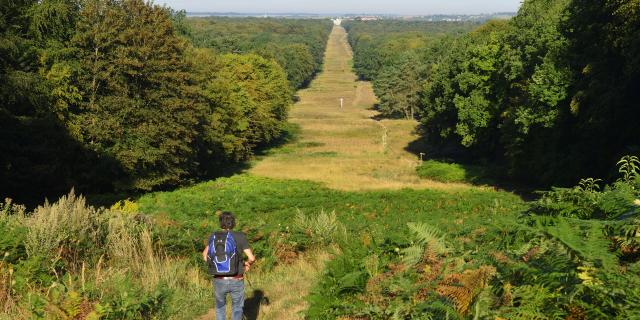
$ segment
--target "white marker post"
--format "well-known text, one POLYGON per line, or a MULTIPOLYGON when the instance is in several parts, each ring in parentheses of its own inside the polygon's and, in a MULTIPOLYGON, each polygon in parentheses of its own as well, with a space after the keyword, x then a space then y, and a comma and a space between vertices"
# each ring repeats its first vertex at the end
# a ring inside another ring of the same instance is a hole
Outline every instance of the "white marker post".
POLYGON ((340 109, 343 109, 343 103, 344 99, 342 98, 340 98, 340 109))

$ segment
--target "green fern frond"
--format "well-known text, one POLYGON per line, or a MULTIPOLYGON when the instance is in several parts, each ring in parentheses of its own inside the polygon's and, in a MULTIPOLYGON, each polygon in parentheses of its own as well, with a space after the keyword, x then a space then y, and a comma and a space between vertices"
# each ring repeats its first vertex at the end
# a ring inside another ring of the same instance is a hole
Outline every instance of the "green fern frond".
POLYGON ((69 291, 63 303, 62 308, 66 314, 70 318, 74 318, 80 314, 81 309, 81 305, 83 298, 78 292, 74 291, 69 291))
POLYGON ((408 223, 409 228, 417 237, 418 242, 424 245, 428 245, 430 249, 434 251, 438 254, 444 254, 449 251, 446 244, 444 239, 445 237, 443 233, 438 229, 434 227, 424 223, 408 223))
POLYGON ((402 252, 402 261, 405 265, 409 266, 413 266, 415 265, 420 261, 424 251, 422 245, 415 245, 402 249, 401 254, 402 252))

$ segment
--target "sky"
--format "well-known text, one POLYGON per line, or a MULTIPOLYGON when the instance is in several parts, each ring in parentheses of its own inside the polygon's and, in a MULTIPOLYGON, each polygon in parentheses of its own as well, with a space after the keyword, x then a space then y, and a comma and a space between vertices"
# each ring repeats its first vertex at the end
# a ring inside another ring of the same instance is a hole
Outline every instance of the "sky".
POLYGON ((159 4, 165 4, 177 10, 185 10, 189 12, 226 12, 249 13, 303 13, 326 14, 353 13, 389 14, 416 15, 439 14, 469 14, 503 12, 516 12, 522 0, 363 0, 240 0, 155 0, 159 4))

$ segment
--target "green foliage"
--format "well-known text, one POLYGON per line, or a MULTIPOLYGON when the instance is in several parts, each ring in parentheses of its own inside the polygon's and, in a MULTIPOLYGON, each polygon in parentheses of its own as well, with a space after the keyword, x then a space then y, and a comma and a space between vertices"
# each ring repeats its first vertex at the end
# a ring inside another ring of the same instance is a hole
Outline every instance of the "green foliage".
POLYGON ((206 311, 211 283, 202 279, 199 271, 183 258, 168 258, 159 245, 161 241, 158 234, 150 231, 150 219, 137 211, 134 204, 128 201, 109 210, 87 207, 83 196, 75 196, 73 192, 52 204, 47 203, 24 215, 24 210, 8 201, 0 206, 3 212, 0 218, 0 248, 2 255, 0 266, 3 275, 0 279, 0 301, 3 311, 14 317, 38 317, 70 319, 81 316, 90 319, 134 319, 160 317, 192 318, 206 311), (184 310, 185 304, 190 306, 189 312, 184 310), (9 278, 5 277, 5 271, 9 269, 9 278), (12 210, 13 214, 7 215, 12 210))
MULTIPOLYGON (((192 47, 190 39, 196 40, 203 32, 196 20, 186 19, 185 13, 137 0, 104 1, 100 0, 50 0, 46 1, 12 1, 2 6, 0 37, 2 56, 0 71, 0 97, 4 103, 0 108, 0 179, 0 194, 36 205, 46 196, 55 198, 72 188, 89 193, 131 193, 178 186, 203 177, 215 176, 253 155, 256 148, 267 146, 282 135, 292 92, 289 81, 296 87, 309 80, 319 68, 331 24, 327 21, 273 21, 274 30, 266 30, 261 37, 244 39, 244 45, 253 47, 258 54, 226 55, 192 47), (271 32, 283 41, 277 43, 268 39, 271 32)), ((225 35, 238 24, 230 19, 222 22, 220 27, 225 35)))
POLYGON ((318 214, 314 216, 307 216, 300 210, 296 215, 291 226, 291 232, 301 234, 313 246, 324 246, 338 242, 345 237, 345 228, 341 223, 337 221, 337 217, 335 211, 328 213, 322 211, 318 214))
POLYGON ((60 259, 60 248, 67 248, 65 260, 70 264, 69 268, 77 268, 80 262, 79 257, 89 257, 96 254, 94 246, 102 235, 101 226, 101 212, 86 206, 84 198, 77 198, 72 191, 68 196, 64 196, 52 205, 47 203, 43 206, 37 208, 24 222, 28 229, 25 241, 25 247, 29 257, 41 257, 53 260, 60 259))
POLYGON ((622 176, 622 181, 629 182, 637 177, 640 173, 640 161, 637 156, 631 156, 627 155, 622 158, 617 164, 619 168, 618 167, 618 171, 622 176))
MULTIPOLYGON (((472 190, 454 194, 429 190, 414 190, 361 192, 343 192, 324 188, 314 183, 302 181, 284 181, 244 175, 209 182, 171 192, 160 192, 146 195, 139 200, 140 209, 156 218, 163 234, 171 234, 162 241, 174 254, 195 256, 203 247, 206 236, 216 227, 214 213, 219 210, 232 210, 238 218, 238 229, 245 231, 260 259, 271 260, 276 253, 272 236, 302 245, 296 250, 304 250, 308 245, 303 242, 314 238, 326 244, 327 239, 309 236, 300 237, 299 225, 306 226, 302 232, 312 232, 308 229, 334 230, 333 215, 346 229, 346 239, 337 241, 340 248, 338 256, 328 264, 313 293, 309 298, 311 305, 307 315, 313 319, 331 319, 343 315, 363 316, 368 315, 375 319, 387 319, 395 314, 399 317, 408 315, 421 320, 421 313, 428 309, 434 319, 449 312, 451 320, 457 318, 455 308, 449 304, 448 309, 430 304, 440 301, 437 295, 427 301, 422 301, 419 310, 407 304, 418 289, 411 272, 407 278, 401 273, 395 276, 384 275, 392 268, 390 264, 401 260, 403 249, 424 241, 445 254, 455 256, 473 248, 475 244, 450 253, 440 249, 442 233, 447 233, 447 247, 457 248, 460 244, 455 238, 459 232, 469 233, 479 226, 495 222, 501 216, 513 222, 521 202, 512 195, 490 191, 472 190), (369 280, 376 275, 388 280, 384 294, 394 306, 386 308, 359 300, 357 295, 368 290, 369 280), (410 222, 426 222, 430 227, 419 224, 414 225, 421 235, 415 234, 405 224, 410 222), (465 219, 465 224, 451 224, 455 219, 465 219), (466 212, 478 212, 472 216, 466 212)), ((319 231, 315 234, 326 234, 332 231, 319 231)))
POLYGON ((601 191, 598 183, 603 180, 590 178, 581 180, 578 185, 572 188, 555 188, 551 191, 543 192, 541 197, 531 205, 530 212, 535 214, 542 215, 560 216, 584 219, 612 219, 629 217, 638 214, 636 199, 640 198, 640 190, 638 186, 638 179, 637 168, 633 167, 635 162, 632 162, 635 156, 625 156, 617 164, 622 177, 616 182, 607 186, 601 191))
POLYGON ((417 174, 422 178, 430 179, 443 182, 480 182, 486 175, 486 169, 479 166, 471 165, 464 165, 453 163, 449 163, 433 160, 426 160, 421 165, 416 168, 417 174))
POLYGON ((191 31, 189 37, 196 47, 209 48, 219 53, 239 53, 244 54, 255 53, 269 60, 274 60, 285 70, 288 81, 292 89, 297 89, 306 86, 320 69, 327 40, 333 24, 330 20, 312 19, 274 19, 209 17, 205 18, 193 18, 186 20, 191 31))
POLYGON ((119 181, 123 189, 148 190, 158 187, 178 184, 186 178, 195 167, 193 142, 196 134, 193 129, 199 122, 199 106, 190 99, 190 71, 185 59, 186 44, 175 33, 170 17, 165 8, 131 0, 119 2, 91 1, 80 10, 76 33, 69 46, 77 53, 79 66, 78 85, 81 91, 86 93, 73 120, 74 124, 81 128, 82 141, 96 152, 113 158, 122 166, 125 176, 131 180, 119 181))
POLYGON ((246 140, 253 146, 263 143, 269 143, 278 137, 282 131, 290 102, 290 92, 287 85, 285 73, 277 64, 253 54, 245 55, 230 55, 221 56, 221 68, 215 81, 219 90, 212 93, 217 96, 220 104, 241 110, 243 123, 239 124, 246 140), (224 87, 225 83, 229 87, 224 87))
POLYGON ((438 229, 423 223, 409 223, 408 227, 411 232, 415 234, 416 241, 427 249, 432 250, 435 254, 442 255, 446 254, 448 251, 444 238, 445 238, 438 229))
POLYGON ((377 107, 383 116, 390 117, 401 117, 412 119, 416 115, 420 100, 421 82, 429 76, 432 68, 432 62, 439 55, 440 47, 434 44, 436 40, 446 35, 455 35, 469 30, 475 25, 471 23, 461 23, 414 21, 384 20, 380 21, 344 21, 345 28, 349 33, 349 40, 354 52, 354 68, 359 77, 364 80, 372 80, 374 90, 379 100, 377 107))
POLYGON ((354 51, 354 68, 362 80, 375 80, 382 67, 390 65, 398 55, 424 47, 429 40, 447 35, 461 34, 473 28, 474 23, 432 22, 424 21, 408 21, 394 20, 364 21, 350 20, 342 23, 349 34, 349 41, 354 51))
MULTIPOLYGON (((424 137, 436 150, 443 150, 439 156, 458 156, 462 153, 471 158, 480 158, 503 165, 509 177, 536 184, 570 184, 579 176, 608 175, 611 161, 620 155, 636 149, 637 125, 631 120, 638 117, 633 106, 639 99, 636 91, 628 89, 638 85, 637 59, 631 57, 638 51, 638 43, 630 40, 633 21, 637 21, 637 3, 631 0, 591 3, 587 1, 555 0, 525 0, 517 15, 508 22, 491 21, 474 31, 458 38, 441 40, 430 45, 441 49, 435 58, 412 58, 414 65, 426 62, 429 67, 419 80, 396 78, 398 88, 408 87, 402 81, 417 82, 423 87, 418 94, 422 99, 417 106, 424 137)), ((407 63, 394 63, 399 69, 407 63)))
MULTIPOLYGON (((637 275, 629 277, 628 273, 620 271, 621 266, 635 268, 638 257, 638 245, 635 239, 637 231, 637 181, 623 179, 628 170, 619 170, 623 178, 611 185, 607 185, 600 192, 599 179, 582 179, 577 187, 569 189, 557 189, 543 194, 541 199, 532 203, 524 221, 544 233, 538 242, 530 242, 519 250, 518 255, 526 252, 523 259, 532 265, 538 259, 545 259, 544 264, 534 264, 541 269, 546 269, 545 274, 541 279, 546 287, 536 289, 537 293, 529 294, 526 290, 521 305, 516 305, 514 299, 514 308, 510 313, 513 318, 526 318, 532 314, 542 318, 549 314, 595 318, 605 317, 619 319, 632 316, 637 310, 630 311, 623 306, 636 298, 636 292, 628 286, 617 287, 619 280, 637 282, 637 275), (569 305, 562 310, 550 309, 544 299, 565 300, 566 293, 570 296, 569 305), (545 257, 555 256, 554 262, 545 257), (548 291, 553 288, 559 291, 548 291)), ((631 157, 627 156, 617 164, 623 168, 631 157)))

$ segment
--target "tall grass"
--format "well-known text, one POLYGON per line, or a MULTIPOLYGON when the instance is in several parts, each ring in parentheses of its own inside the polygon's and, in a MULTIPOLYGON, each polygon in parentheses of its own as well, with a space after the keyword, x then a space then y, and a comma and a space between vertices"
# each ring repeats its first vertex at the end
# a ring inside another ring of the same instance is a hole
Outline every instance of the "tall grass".
POLYGON ((153 224, 128 203, 109 209, 88 207, 84 197, 75 195, 73 191, 52 204, 46 203, 29 213, 7 201, 0 205, 0 227, 4 233, 0 237, 0 247, 8 250, 0 263, 0 307, 4 313, 14 318, 29 318, 41 316, 57 318, 81 318, 134 319, 154 317, 169 318, 190 318, 206 309, 207 297, 211 287, 205 275, 186 258, 169 258, 164 252, 153 229, 153 224), (25 254, 20 256, 18 247, 4 236, 19 235, 18 230, 25 230, 19 242, 23 243, 25 254))
POLYGON ((83 259, 91 256, 95 251, 94 244, 99 244, 104 234, 104 220, 106 216, 102 209, 96 209, 87 206, 84 197, 79 197, 72 191, 67 195, 62 197, 56 202, 52 204, 46 203, 24 218, 24 224, 29 228, 25 241, 26 253, 31 257, 42 257, 50 259, 64 259, 73 270, 77 270, 83 259))

